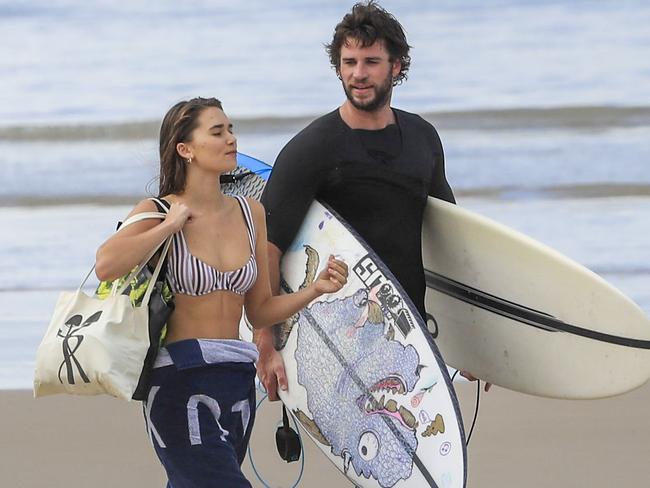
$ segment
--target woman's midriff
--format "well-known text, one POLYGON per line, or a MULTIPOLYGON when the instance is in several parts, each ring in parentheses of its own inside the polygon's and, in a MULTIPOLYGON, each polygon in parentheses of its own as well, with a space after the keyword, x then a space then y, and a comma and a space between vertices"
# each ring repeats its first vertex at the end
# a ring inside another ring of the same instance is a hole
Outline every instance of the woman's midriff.
POLYGON ((196 296, 178 294, 174 296, 175 309, 168 322, 167 334, 165 342, 170 343, 186 339, 198 338, 215 339, 239 339, 239 326, 245 297, 229 291, 216 291, 206 295, 196 296))

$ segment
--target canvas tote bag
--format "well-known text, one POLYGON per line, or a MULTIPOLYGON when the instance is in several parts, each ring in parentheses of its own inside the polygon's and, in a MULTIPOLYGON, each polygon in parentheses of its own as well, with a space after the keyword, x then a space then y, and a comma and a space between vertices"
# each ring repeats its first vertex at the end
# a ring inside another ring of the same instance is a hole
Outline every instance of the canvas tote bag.
MULTIPOLYGON (((76 291, 60 293, 49 326, 37 351, 34 384, 34 397, 62 393, 85 395, 107 394, 130 401, 140 380, 145 358, 150 347, 149 325, 149 303, 172 239, 171 235, 148 255, 145 260, 130 273, 126 280, 115 280, 110 296, 103 299, 85 294, 81 289, 94 270, 94 266, 76 291), (122 293, 143 269, 160 248, 163 248, 140 305, 134 305, 129 295, 122 293)), ((164 219, 166 215, 160 212, 144 212, 131 217, 122 224, 120 230, 131 224, 147 219, 164 219)))

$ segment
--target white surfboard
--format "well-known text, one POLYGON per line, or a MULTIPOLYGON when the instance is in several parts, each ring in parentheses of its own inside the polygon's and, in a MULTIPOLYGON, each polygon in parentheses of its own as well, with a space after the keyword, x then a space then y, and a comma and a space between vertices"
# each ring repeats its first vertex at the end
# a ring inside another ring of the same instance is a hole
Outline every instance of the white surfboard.
POLYGON ((520 233, 460 207, 430 197, 424 216, 422 247, 427 286, 426 301, 428 325, 447 364, 509 389, 540 396, 573 399, 599 398, 619 394, 640 386, 650 378, 650 320, 638 306, 597 275, 550 248, 520 233))
POLYGON ((314 201, 296 238, 283 257, 281 269, 287 291, 295 290, 311 281, 331 253, 345 260, 351 269, 348 283, 338 294, 322 297, 312 303, 293 319, 293 327, 285 329, 286 342, 281 351, 285 365, 289 387, 287 392, 281 392, 281 399, 329 459, 356 485, 362 487, 464 487, 466 466, 464 434, 456 397, 446 367, 415 308, 385 267, 330 210, 314 201))
MULTIPOLYGON (((457 399, 445 365, 416 309, 383 264, 333 212, 314 201, 296 238, 283 257, 281 269, 285 291, 295 290, 311 282, 331 253, 345 260, 351 270, 347 285, 336 294, 320 297, 282 326, 281 349, 289 385, 288 392, 280 392, 282 401, 321 450, 357 487, 428 487, 461 488, 467 486, 465 437, 457 399)), ((259 198, 260 181, 256 175, 233 181, 224 190, 259 198)), ((264 179, 259 162, 239 155, 239 164, 252 169, 264 179)), ((243 320, 242 337, 251 337, 243 320)), ((247 170, 240 168, 234 173, 243 175, 247 170)))

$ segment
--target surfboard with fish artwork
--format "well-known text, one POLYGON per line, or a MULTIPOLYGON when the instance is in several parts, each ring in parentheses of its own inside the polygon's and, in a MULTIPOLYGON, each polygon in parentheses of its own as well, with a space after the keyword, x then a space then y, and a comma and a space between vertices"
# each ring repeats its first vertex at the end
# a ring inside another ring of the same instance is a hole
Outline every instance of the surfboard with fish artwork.
MULTIPOLYGON (((457 399, 445 365, 422 320, 410 300, 385 266, 349 226, 332 211, 318 202, 313 202, 295 239, 283 257, 281 271, 284 291, 288 292, 309 285, 332 253, 345 260, 350 269, 349 282, 337 294, 320 297, 282 325, 281 351, 290 387, 279 395, 287 408, 322 451, 357 487, 426 487, 461 488, 466 486, 466 458, 465 437, 457 399)), ((260 183, 271 173, 268 165, 260 172, 259 161, 239 155, 239 174, 256 173, 226 183, 223 190, 259 198, 260 183)), ((244 325, 242 335, 250 335, 244 325)))

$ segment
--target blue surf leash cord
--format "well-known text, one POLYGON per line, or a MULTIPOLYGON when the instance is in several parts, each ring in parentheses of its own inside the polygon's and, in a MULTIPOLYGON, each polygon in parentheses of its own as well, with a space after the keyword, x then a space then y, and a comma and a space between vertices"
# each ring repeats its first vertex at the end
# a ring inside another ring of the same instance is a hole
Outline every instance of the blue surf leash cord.
MULTIPOLYGON (((466 442, 466 446, 469 446, 470 440, 475 426, 477 421, 479 409, 481 380, 477 380, 477 392, 476 396, 475 409, 473 419, 469 433, 466 442)), ((451 377, 452 384, 454 379, 459 372, 457 369, 451 377)))
MULTIPOLYGON (((295 418, 291 416, 294 426, 299 438, 301 447, 301 467, 297 478, 295 482, 290 488, 297 488, 300 483, 304 473, 305 461, 305 453, 301 435, 295 418)), ((250 442, 247 451, 249 460, 254 473, 257 478, 265 488, 273 488, 262 477, 254 463, 252 450, 250 442)), ((256 410, 259 409, 260 405, 269 397, 266 391, 260 383, 258 389, 263 395, 256 405, 256 410)))

